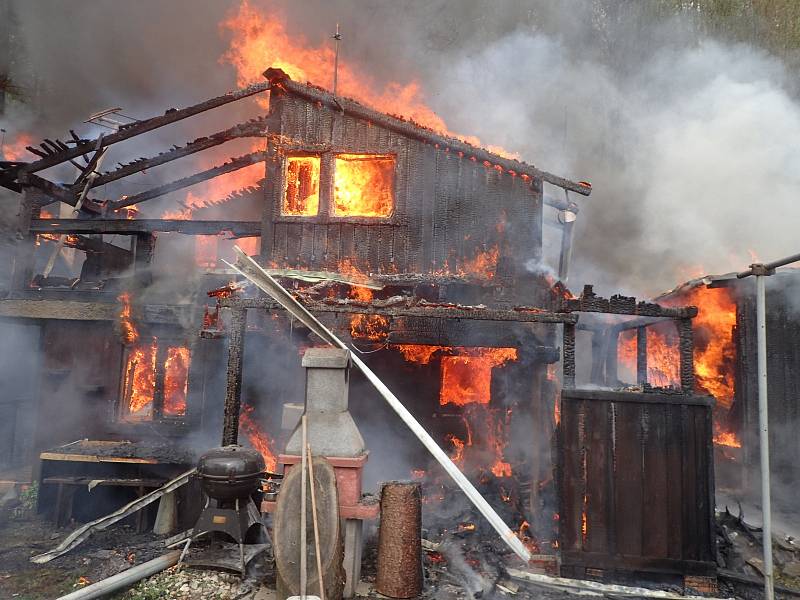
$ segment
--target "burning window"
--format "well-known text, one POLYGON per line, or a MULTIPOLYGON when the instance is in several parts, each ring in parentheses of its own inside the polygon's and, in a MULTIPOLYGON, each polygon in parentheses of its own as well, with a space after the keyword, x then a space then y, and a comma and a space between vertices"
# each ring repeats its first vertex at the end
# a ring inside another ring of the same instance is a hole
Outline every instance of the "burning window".
POLYGON ((186 400, 188 385, 188 373, 190 354, 188 347, 170 344, 160 344, 156 336, 142 338, 142 340, 128 350, 123 374, 122 397, 120 408, 120 419, 129 422, 152 420, 163 417, 180 417, 186 415, 186 400))
POLYGON ((393 210, 393 184, 395 165, 395 157, 387 155, 340 154, 335 157, 335 165, 333 203, 333 214, 337 216, 382 217, 390 217, 393 210))
POLYGON ((286 162, 285 185, 284 196, 281 213, 285 215, 298 216, 313 216, 318 214, 319 202, 320 158, 315 156, 288 156, 286 162))

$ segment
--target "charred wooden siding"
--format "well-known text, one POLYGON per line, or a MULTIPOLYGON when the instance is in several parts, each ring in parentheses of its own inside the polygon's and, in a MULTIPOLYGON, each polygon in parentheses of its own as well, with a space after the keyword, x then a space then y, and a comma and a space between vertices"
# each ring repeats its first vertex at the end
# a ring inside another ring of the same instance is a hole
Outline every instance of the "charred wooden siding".
POLYGON ((560 541, 562 564, 565 575, 583 576, 586 568, 623 571, 707 575, 715 570, 714 485, 712 440, 711 399, 704 397, 590 390, 565 390, 562 394, 559 438, 558 475, 560 502, 560 541))
POLYGON ((335 269, 342 261, 349 261, 360 270, 372 272, 425 273, 446 271, 454 273, 474 270, 472 263, 483 252, 499 251, 498 277, 515 277, 526 272, 526 266, 540 259, 542 240, 541 181, 515 176, 441 147, 275 88, 271 93, 269 157, 267 161, 262 251, 263 258, 282 266, 335 269), (330 213, 334 155, 338 153, 385 154, 395 156, 395 210, 390 218, 336 217, 330 213), (282 216, 280 208, 284 187, 284 157, 292 153, 321 155, 320 213, 313 217, 282 216))

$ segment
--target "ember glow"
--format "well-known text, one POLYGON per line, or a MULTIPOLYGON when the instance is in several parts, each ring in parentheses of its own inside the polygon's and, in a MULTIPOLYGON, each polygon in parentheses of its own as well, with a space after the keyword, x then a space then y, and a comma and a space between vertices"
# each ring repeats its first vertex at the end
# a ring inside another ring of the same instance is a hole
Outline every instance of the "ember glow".
POLYGON ((441 360, 442 378, 442 384, 440 392, 440 405, 450 404, 463 405, 473 403, 488 404, 491 398, 491 372, 493 368, 500 366, 511 360, 517 360, 517 350, 513 348, 482 348, 477 352, 472 352, 466 355, 443 356, 441 360))
POLYGON ((393 156, 360 155, 355 154, 339 154, 335 160, 333 207, 335 216, 390 217, 393 211, 393 196, 395 160, 393 156))
POLYGON ((247 437, 251 446, 260 453, 262 454, 268 471, 275 472, 277 464, 277 460, 272 449, 273 441, 259 426, 255 421, 252 415, 253 410, 253 406, 243 406, 240 416, 239 422, 239 426, 241 430, 247 437))
MULTIPOLYGON (((353 339, 362 339, 374 342, 385 342, 388 336, 389 330, 389 321, 387 317, 380 315, 355 314, 351 319, 350 326, 350 334, 353 339)), ((356 286, 352 288, 349 295, 353 299, 359 302, 368 303, 373 299, 373 292, 368 288, 356 286)))
POLYGON ((486 250, 479 250, 472 259, 464 261, 459 270, 459 274, 475 275, 482 276, 488 279, 493 279, 496 273, 499 254, 499 248, 495 245, 486 250))

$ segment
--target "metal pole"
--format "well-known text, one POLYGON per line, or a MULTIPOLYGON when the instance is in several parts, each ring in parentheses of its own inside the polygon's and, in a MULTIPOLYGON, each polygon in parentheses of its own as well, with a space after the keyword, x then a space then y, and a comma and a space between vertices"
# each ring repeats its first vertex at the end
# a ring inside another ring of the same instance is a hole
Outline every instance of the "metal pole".
POLYGON ((760 455, 762 503, 763 525, 763 559, 765 595, 766 600, 774 600, 774 593, 772 547, 771 510, 769 442, 768 403, 767 374, 765 284, 766 274, 756 274, 757 295, 757 346, 758 400, 760 455))
POLYGON ((336 25, 336 33, 332 37, 335 41, 334 73, 333 79, 332 94, 335 97, 337 93, 338 75, 339 44, 340 40, 342 39, 339 27, 339 22, 336 25))

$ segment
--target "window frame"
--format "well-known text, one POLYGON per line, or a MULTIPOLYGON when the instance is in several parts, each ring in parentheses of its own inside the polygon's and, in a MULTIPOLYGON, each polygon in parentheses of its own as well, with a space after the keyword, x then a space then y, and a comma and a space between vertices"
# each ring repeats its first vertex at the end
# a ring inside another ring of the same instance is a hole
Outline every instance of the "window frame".
POLYGON ((301 147, 276 149, 279 164, 277 182, 277 191, 274 195, 273 214, 273 223, 331 224, 335 223, 373 225, 403 225, 403 221, 398 186, 399 174, 401 168, 398 153, 393 151, 373 151, 355 150, 351 148, 332 148, 328 146, 323 149, 310 147, 305 149, 301 147), (374 156, 378 158, 391 158, 393 162, 391 189, 393 197, 393 204, 391 214, 385 217, 334 215, 334 201, 335 157, 343 154, 360 154, 374 156), (288 158, 299 156, 311 156, 320 158, 320 166, 319 207, 316 215, 289 215, 282 213, 285 198, 288 158))

